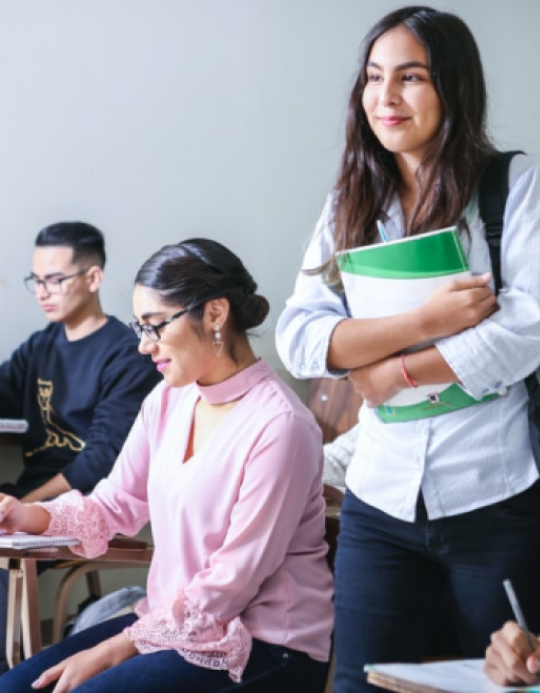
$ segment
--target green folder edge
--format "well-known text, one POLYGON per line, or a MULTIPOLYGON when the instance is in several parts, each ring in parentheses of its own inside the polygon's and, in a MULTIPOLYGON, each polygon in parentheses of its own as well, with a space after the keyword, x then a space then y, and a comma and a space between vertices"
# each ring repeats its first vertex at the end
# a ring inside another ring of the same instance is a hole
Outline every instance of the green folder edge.
POLYGON ((487 395, 481 400, 476 400, 465 392, 461 387, 454 383, 444 390, 417 404, 395 407, 387 405, 382 405, 378 407, 378 412, 381 419, 384 423, 398 423, 432 417, 444 414, 498 398, 500 396, 496 393, 487 395))
POLYGON ((468 262, 459 237, 459 231, 455 226, 441 231, 407 238, 346 251, 337 254, 336 261, 341 272, 371 277, 395 279, 408 279, 427 278, 463 272, 468 269, 468 262))

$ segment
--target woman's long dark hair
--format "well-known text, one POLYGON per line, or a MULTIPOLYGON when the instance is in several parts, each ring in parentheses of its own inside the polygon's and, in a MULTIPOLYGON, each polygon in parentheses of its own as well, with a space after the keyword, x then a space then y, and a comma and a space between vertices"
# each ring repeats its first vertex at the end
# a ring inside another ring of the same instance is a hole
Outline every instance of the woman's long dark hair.
MULTIPOLYGON (((366 67, 374 42, 388 31, 400 26, 405 26, 426 49, 431 77, 441 103, 442 123, 417 174, 420 193, 406 228, 406 235, 414 235, 460 223, 465 209, 489 160, 496 152, 486 133, 486 86, 478 47, 467 25, 455 15, 423 6, 410 6, 395 11, 382 18, 369 32, 362 45, 360 70, 350 97, 346 127, 346 143, 335 188, 332 215, 335 226, 336 251, 371 244, 378 238, 376 221, 399 182, 399 174, 394 155, 383 147, 370 128, 362 103, 362 99, 367 77, 366 67)), ((329 266, 329 281, 336 280, 336 269, 332 260, 329 266)))
POLYGON ((263 323, 269 311, 269 304, 266 298, 256 293, 257 284, 240 259, 231 251, 220 243, 209 239, 193 238, 181 242, 175 245, 167 245, 150 257, 139 270, 135 280, 136 284, 155 290, 164 304, 188 309, 189 317, 195 325, 200 321, 204 312, 204 306, 208 301, 219 298, 226 298, 229 303, 229 311, 227 348, 234 361, 234 345, 231 340, 232 334, 245 336, 248 330, 257 327, 263 323))

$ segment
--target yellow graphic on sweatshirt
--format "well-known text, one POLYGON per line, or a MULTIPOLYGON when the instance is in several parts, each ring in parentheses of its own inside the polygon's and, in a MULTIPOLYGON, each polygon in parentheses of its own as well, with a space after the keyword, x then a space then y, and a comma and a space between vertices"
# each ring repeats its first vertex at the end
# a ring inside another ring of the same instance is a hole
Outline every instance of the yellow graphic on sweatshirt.
POLYGON ((38 378, 38 401, 47 436, 44 444, 40 447, 32 451, 26 452, 26 456, 29 457, 39 452, 52 447, 67 447, 75 452, 79 452, 83 450, 85 446, 85 442, 70 432, 64 430, 55 422, 56 414, 51 404, 51 400, 54 388, 52 381, 46 381, 38 378))

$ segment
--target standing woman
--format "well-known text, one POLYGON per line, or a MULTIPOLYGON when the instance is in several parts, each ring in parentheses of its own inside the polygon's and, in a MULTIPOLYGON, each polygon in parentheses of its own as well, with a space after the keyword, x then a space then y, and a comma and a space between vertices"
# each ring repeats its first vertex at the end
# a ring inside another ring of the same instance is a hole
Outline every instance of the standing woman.
POLYGON ((136 534, 150 518, 155 547, 148 580, 148 599, 138 607, 138 613, 113 619, 73 636, 23 662, 0 678, 0 692, 109 693, 212 693, 236 691, 259 693, 321 693, 324 688, 333 622, 331 577, 325 556, 321 433, 310 412, 250 346, 247 331, 263 323, 269 306, 239 258, 219 243, 203 239, 193 239, 161 249, 144 264, 137 275, 133 301, 136 321, 131 325, 141 341, 139 351, 150 356, 164 379, 147 398, 111 474, 87 498, 74 491, 42 505, 23 504, 9 496, 0 497, 0 527, 9 532, 19 529, 36 533, 76 535, 82 543, 74 551, 89 558, 102 554, 115 533, 136 534))
POLYGON ((336 569, 335 693, 369 691, 363 671, 364 663, 386 661, 417 661, 424 655, 435 614, 444 589, 449 590, 463 655, 482 657, 492 632, 512 616, 501 581, 512 578, 533 632, 540 632, 540 600, 535 598, 540 562, 540 486, 529 439, 524 378, 540 364, 540 170, 525 155, 515 157, 510 168, 510 192, 506 206, 502 247, 502 290, 496 300, 491 289, 490 258, 478 209, 477 188, 485 167, 496 152, 485 131, 486 93, 479 51, 467 26, 457 16, 418 5, 397 10, 381 19, 365 38, 359 72, 350 99, 344 152, 339 177, 305 256, 302 271, 277 327, 277 347, 287 368, 297 377, 349 377, 364 397, 356 452, 348 470, 336 569), (340 287, 335 252, 379 242, 376 221, 383 221, 390 241, 458 224, 473 278, 449 283, 418 308, 402 315, 380 319, 352 319, 340 287), (405 387, 456 381, 478 404, 443 415, 405 423, 382 423, 375 408, 405 387), (437 344, 400 357, 406 348, 435 340, 437 344), (484 396, 504 389, 507 394, 482 402, 484 396))

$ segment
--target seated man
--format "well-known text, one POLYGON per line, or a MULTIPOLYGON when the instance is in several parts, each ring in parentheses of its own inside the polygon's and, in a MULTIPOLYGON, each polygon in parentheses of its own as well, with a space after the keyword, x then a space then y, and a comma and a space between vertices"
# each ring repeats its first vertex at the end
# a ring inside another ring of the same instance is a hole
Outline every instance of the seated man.
MULTIPOLYGON (((150 359, 139 354, 137 340, 129 328, 114 317, 104 314, 99 296, 105 261, 103 234, 93 226, 80 222, 65 222, 46 227, 37 235, 31 273, 25 280, 28 290, 35 295, 50 324, 44 329, 33 334, 0 367, 0 417, 27 419, 29 431, 21 437, 24 469, 15 483, 2 483, 0 490, 29 502, 44 500, 74 488, 86 494, 109 472, 136 417, 143 399, 161 378, 150 359)), ((7 571, 0 571, 0 672, 8 666, 1 660, 4 655, 5 612, 7 571)))

